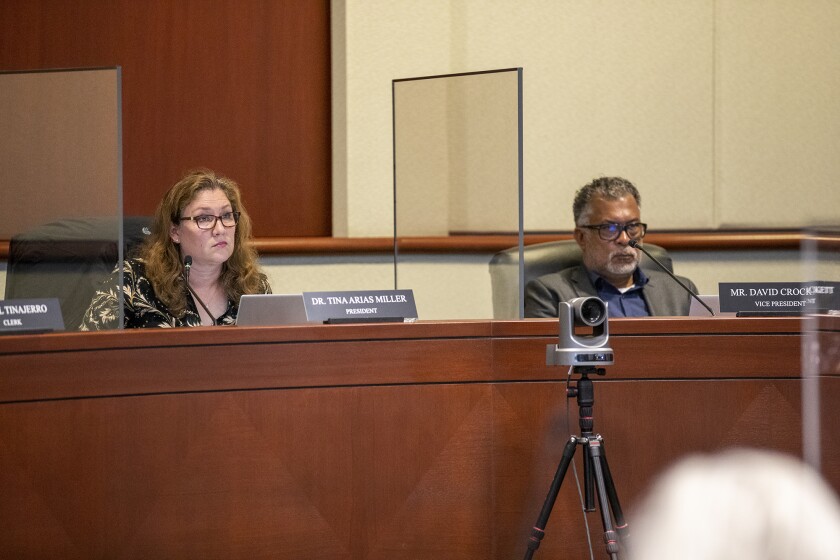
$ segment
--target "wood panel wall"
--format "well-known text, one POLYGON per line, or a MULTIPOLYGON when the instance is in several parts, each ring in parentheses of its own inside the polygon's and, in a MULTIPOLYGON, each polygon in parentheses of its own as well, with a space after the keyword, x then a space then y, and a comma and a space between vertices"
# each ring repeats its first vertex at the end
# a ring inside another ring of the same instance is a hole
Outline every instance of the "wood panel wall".
MULTIPOLYGON (((19 558, 194 558, 488 559, 521 557, 570 433, 578 433, 578 406, 564 396, 566 368, 545 366, 545 346, 556 342, 556 320, 187 329, 7 336, 0 340, 0 556, 19 558)), ((633 507, 658 472, 685 454, 742 446, 776 449, 796 456, 801 449, 800 354, 803 338, 798 318, 652 318, 612 320, 610 344, 617 356, 606 376, 596 378, 595 429, 604 435, 611 468, 632 531, 633 507)), ((564 482, 537 558, 582 558, 587 557, 586 533, 571 472, 564 482)), ((828 481, 838 489, 838 416, 824 413, 823 463, 828 481)), ((599 514, 587 513, 596 557, 604 557, 599 514)), ((837 408, 837 383, 831 383, 822 394, 824 411, 837 408)), ((825 324, 826 335, 837 335, 837 322, 825 324)))
POLYGON ((4 0, 0 5, 0 71, 84 67, 121 66, 122 72, 124 183, 124 213, 131 215, 151 214, 164 191, 188 169, 201 166, 212 168, 240 182, 246 206, 254 219, 256 236, 331 236, 330 57, 329 0, 145 0, 140 2, 133 0, 4 0))

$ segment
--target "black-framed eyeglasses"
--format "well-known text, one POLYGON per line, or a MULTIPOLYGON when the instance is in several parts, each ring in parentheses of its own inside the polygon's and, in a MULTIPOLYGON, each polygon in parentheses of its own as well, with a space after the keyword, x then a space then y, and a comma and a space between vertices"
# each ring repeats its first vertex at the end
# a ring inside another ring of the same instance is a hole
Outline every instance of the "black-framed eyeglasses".
POLYGON ((192 220, 200 230, 209 230, 214 228, 217 222, 217 220, 221 222, 223 226, 228 228, 236 226, 238 222, 241 213, 237 211, 238 212, 226 212, 219 216, 207 214, 198 215, 190 217, 182 217, 178 220, 192 220))
POLYGON ((629 239, 636 240, 643 238, 646 234, 647 224, 639 222, 631 222, 626 224, 612 223, 607 223, 595 225, 580 225, 579 228, 597 230, 600 238, 605 241, 612 241, 620 237, 622 232, 626 232, 629 239))

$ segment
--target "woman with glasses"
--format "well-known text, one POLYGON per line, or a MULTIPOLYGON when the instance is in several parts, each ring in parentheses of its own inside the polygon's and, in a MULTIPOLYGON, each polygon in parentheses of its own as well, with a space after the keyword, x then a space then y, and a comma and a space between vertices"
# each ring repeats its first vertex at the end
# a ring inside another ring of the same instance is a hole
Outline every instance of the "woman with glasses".
MULTIPOLYGON (((581 297, 598 297, 608 303, 609 317, 629 317, 687 315, 690 307, 690 294, 664 272, 640 269, 641 251, 630 246, 631 240, 641 244, 648 226, 640 220, 641 197, 635 185, 620 177, 602 177, 592 181, 577 192, 573 204, 573 215, 575 223, 574 238, 582 252, 584 264, 542 276, 528 283, 525 292, 525 317, 557 317, 559 302, 581 297)), ((696 293, 696 287, 689 279, 680 277, 680 281, 696 293)))
MULTIPOLYGON (((250 244, 251 221, 242 204, 239 188, 235 182, 209 170, 201 169, 189 173, 169 190, 157 208, 150 236, 141 248, 137 257, 125 259, 123 268, 124 326, 128 328, 234 325, 240 295, 271 292, 266 276, 259 270, 256 252, 250 244)), ((116 281, 112 279, 95 297, 83 320, 81 330, 97 330, 118 327, 116 281)))

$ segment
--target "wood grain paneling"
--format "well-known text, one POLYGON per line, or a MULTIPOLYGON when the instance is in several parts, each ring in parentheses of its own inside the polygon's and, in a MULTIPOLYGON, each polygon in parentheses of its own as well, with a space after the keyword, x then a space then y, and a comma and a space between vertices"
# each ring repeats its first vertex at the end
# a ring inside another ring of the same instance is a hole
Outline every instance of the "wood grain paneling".
POLYGON ((256 236, 327 236, 331 235, 330 70, 329 0, 180 0, 176 2, 165 0, 50 0, 39 2, 8 0, 0 3, 0 70, 122 66, 123 103, 124 204, 126 215, 150 215, 162 194, 187 170, 199 166, 210 167, 239 181, 246 205, 254 219, 256 236))
MULTIPOLYGON (((557 324, 551 320, 203 329, 7 336, 0 343, 0 557, 125 557, 429 559, 511 558, 521 556, 570 434, 579 432, 576 402, 565 397, 565 367, 544 367, 545 346, 557 324)), ((686 454, 748 445, 800 454, 801 412, 798 356, 802 338, 799 319, 683 319, 616 320, 611 338, 618 360, 605 377, 595 379, 595 431, 603 434, 610 465, 632 532, 632 509, 660 469, 686 454)), ((553 510, 539 557, 586 558, 588 547, 573 474, 570 469, 553 510)), ((823 416, 823 460, 826 465, 840 464, 837 415, 823 416)), ((833 411, 838 397, 836 376, 827 379, 822 406, 833 411)), ((587 514, 596 554, 601 550, 598 512, 587 514)), ((840 488, 836 467, 824 471, 835 488, 840 488)))

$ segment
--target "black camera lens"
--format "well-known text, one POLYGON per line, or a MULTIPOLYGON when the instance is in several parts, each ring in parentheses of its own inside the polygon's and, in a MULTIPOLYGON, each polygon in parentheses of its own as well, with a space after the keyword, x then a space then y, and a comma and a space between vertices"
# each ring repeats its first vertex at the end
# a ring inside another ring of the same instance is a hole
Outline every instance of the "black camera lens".
POLYGON ((603 302, 597 298, 589 298, 581 304, 579 309, 580 317, 585 324, 593 326, 600 324, 603 320, 605 310, 603 302))

